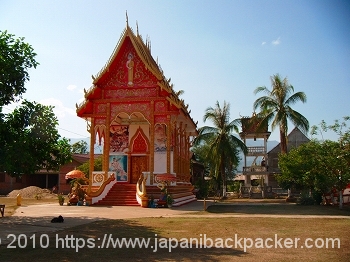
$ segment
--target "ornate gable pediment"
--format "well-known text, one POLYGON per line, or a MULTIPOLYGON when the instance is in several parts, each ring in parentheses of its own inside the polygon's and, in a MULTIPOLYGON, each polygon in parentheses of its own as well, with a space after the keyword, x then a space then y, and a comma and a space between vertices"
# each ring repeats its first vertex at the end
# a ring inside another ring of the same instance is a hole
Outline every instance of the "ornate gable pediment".
POLYGON ((93 78, 93 84, 89 90, 85 91, 85 101, 77 106, 77 116, 88 118, 99 117, 108 115, 106 105, 111 104, 111 117, 114 117, 121 112, 125 112, 129 114, 136 112, 141 112, 150 123, 151 116, 151 108, 156 115, 183 115, 184 119, 189 122, 192 130, 196 131, 196 126, 189 114, 188 105, 185 105, 183 100, 179 98, 179 92, 175 92, 170 78, 168 79, 164 76, 163 71, 157 61, 154 60, 151 53, 150 42, 144 42, 138 32, 135 35, 133 31, 127 24, 110 58, 105 65, 93 78), (133 104, 137 103, 141 104, 137 108, 133 104), (154 108, 152 108, 151 102, 155 103, 154 108))
MULTIPOLYGON (((129 96, 133 96, 134 94, 131 90, 136 88, 155 87, 157 86, 157 79, 146 67, 144 63, 137 53, 129 37, 126 37, 118 53, 114 56, 114 60, 112 62, 108 71, 104 73, 106 76, 100 78, 104 80, 102 80, 99 86, 102 88, 110 90, 105 92, 105 96, 114 97, 120 95, 125 97, 129 96)), ((150 93, 150 91, 148 90, 143 93, 150 93)))

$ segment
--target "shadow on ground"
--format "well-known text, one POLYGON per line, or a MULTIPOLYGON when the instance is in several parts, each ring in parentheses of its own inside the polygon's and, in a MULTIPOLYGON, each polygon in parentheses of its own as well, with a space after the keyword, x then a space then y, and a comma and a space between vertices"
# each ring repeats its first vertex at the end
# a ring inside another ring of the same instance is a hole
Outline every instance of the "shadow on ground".
MULTIPOLYGON (((141 225, 134 221, 122 220, 104 220, 89 223, 84 225, 68 228, 58 228, 63 225, 55 227, 60 231, 45 233, 45 237, 37 233, 35 241, 36 247, 33 248, 34 242, 29 233, 27 239, 27 247, 19 249, 8 249, 3 244, 0 248, 2 256, 7 258, 7 261, 21 261, 25 260, 46 261, 66 261, 146 261, 211 261, 213 262, 226 260, 229 258, 239 258, 248 254, 240 250, 227 248, 205 248, 200 241, 197 247, 195 241, 190 249, 190 243, 181 242, 180 240, 170 240, 164 235, 152 228, 147 226, 141 225), (119 246, 116 241, 117 238, 124 238, 128 241, 137 239, 146 241, 141 249, 139 246, 133 247, 125 243, 119 246), (49 243, 48 247, 44 248, 40 247, 41 240, 45 246, 49 243), (148 241, 148 248, 145 247, 148 241), (180 248, 180 244, 185 248, 180 248)), ((37 221, 27 220, 28 227, 32 223, 37 221)), ((19 245, 15 243, 12 245, 19 245)))
POLYGON ((0 219, 0 245, 6 245, 14 240, 11 234, 18 237, 21 234, 33 235, 34 234, 43 234, 49 232, 53 232, 65 229, 72 227, 89 223, 99 220, 98 218, 80 217, 75 217, 63 218, 65 219, 63 223, 51 223, 51 220, 55 217, 20 217, 13 216, 9 217, 4 217, 0 219))

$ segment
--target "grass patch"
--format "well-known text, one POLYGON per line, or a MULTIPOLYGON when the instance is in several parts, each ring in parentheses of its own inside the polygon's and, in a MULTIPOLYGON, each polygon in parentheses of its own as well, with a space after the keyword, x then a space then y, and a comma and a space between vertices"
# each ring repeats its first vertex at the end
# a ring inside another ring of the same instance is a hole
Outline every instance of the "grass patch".
POLYGON ((207 212, 211 213, 224 214, 240 214, 245 215, 249 214, 254 215, 315 215, 340 216, 338 215, 346 216, 350 216, 350 207, 345 207, 341 210, 335 206, 323 206, 319 205, 305 206, 293 204, 272 204, 250 205, 246 205, 242 204, 238 205, 220 204, 212 205, 207 208, 207 212))

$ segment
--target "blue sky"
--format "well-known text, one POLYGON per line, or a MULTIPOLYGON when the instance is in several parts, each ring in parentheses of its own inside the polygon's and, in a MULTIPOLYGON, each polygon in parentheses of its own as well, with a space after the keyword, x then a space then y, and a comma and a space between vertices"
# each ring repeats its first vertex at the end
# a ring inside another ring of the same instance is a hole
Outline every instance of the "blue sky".
MULTIPOLYGON (((171 78, 175 90, 185 90, 183 97, 191 110, 192 119, 199 122, 198 127, 211 124, 202 120, 206 108, 225 101, 230 103, 232 120, 241 116, 250 116, 253 112, 252 104, 258 97, 253 92, 256 87, 263 86, 270 88, 270 76, 277 73, 287 78, 296 90, 305 92, 308 99, 306 104, 298 103, 293 107, 308 118, 311 125, 317 125, 324 119, 328 124, 350 113, 350 1, 328 0, 295 1, 291 0, 270 1, 264 0, 211 0, 198 0, 106 1, 52 1, 16 0, 10 1, 0 0, 0 30, 6 30, 17 37, 22 37, 35 48, 40 66, 30 72, 31 81, 27 83, 26 99, 56 106, 55 112, 59 120, 59 130, 61 135, 68 138, 87 138, 86 123, 75 115, 75 104, 82 101, 84 88, 88 89, 92 83, 91 75, 97 74, 107 61, 112 53, 126 24, 126 10, 129 23, 136 33, 136 23, 144 40, 150 38, 153 57, 158 60, 167 78, 171 78)), ((271 140, 280 140, 276 129, 271 136, 271 140)), ((326 134, 326 138, 337 139, 331 134, 326 134)), ((4 111, 11 110, 12 106, 7 106, 4 111)), ((294 128, 290 124, 289 131, 294 128)))

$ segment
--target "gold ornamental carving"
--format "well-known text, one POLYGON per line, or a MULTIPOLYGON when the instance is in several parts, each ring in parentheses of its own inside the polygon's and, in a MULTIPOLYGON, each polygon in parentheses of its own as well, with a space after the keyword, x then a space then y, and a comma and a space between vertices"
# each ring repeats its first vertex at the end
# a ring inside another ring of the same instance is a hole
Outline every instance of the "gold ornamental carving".
POLYGON ((105 104, 97 104, 97 113, 101 114, 102 113, 106 113, 107 109, 107 105, 105 104))
POLYGON ((110 76, 103 85, 105 87, 120 87, 124 88, 141 87, 145 87, 153 85, 157 85, 157 79, 147 70, 142 61, 137 55, 131 43, 129 41, 126 47, 118 64, 114 67, 110 69, 110 76))
POLYGON ((154 119, 155 119, 155 123, 167 123, 167 116, 155 116, 154 119))
POLYGON ((107 90, 105 94, 105 95, 107 99, 110 98, 114 99, 115 98, 120 98, 139 97, 154 97, 157 95, 157 91, 156 88, 145 88, 141 89, 125 89, 111 90, 107 90))
POLYGON ((106 119, 104 118, 95 118, 95 125, 105 125, 106 123, 106 119))
POLYGON ((128 104, 117 104, 111 105, 111 116, 113 120, 120 112, 124 112, 129 114, 136 112, 141 112, 145 117, 149 119, 150 117, 150 105, 147 103, 132 103, 128 104))
POLYGON ((164 101, 159 101, 155 103, 155 111, 158 112, 162 112, 166 111, 166 106, 164 101))

